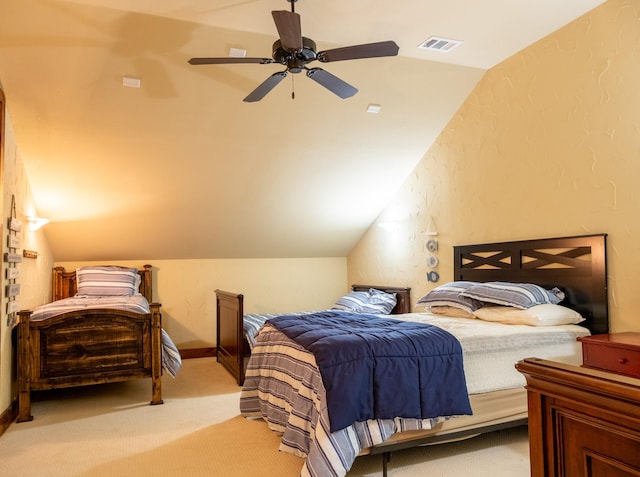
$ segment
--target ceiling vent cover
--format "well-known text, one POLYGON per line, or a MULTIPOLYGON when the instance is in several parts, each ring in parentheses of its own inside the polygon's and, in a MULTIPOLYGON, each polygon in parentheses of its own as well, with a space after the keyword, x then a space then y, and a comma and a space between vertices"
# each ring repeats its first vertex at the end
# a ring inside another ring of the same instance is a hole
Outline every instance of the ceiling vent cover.
POLYGON ((445 52, 449 52, 454 49, 462 43, 462 41, 455 40, 432 36, 427 40, 419 45, 418 48, 428 50, 445 52))

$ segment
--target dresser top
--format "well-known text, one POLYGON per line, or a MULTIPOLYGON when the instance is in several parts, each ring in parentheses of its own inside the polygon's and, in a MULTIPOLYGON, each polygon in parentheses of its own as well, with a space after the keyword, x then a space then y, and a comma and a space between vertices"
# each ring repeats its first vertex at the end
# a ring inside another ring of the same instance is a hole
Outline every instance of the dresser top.
POLYGON ((614 347, 629 348, 640 348, 640 333, 636 332, 625 332, 621 333, 600 334, 576 338, 580 341, 588 343, 605 345, 614 347))

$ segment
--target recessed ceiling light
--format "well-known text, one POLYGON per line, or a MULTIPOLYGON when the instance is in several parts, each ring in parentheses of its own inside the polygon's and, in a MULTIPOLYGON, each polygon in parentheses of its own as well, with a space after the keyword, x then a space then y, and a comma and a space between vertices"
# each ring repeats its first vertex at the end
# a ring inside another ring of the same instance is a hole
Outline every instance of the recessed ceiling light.
POLYGON ((137 78, 129 77, 123 77, 122 80, 122 85, 126 87, 139 88, 141 87, 141 80, 137 78))
POLYGON ((235 57, 244 58, 246 55, 246 51, 245 49, 235 48, 230 48, 229 51, 229 57, 235 57))
POLYGON ((427 40, 419 45, 418 46, 419 49, 423 49, 444 52, 449 52, 454 49, 462 43, 462 41, 449 39, 438 37, 432 36, 427 40))
POLYGON ((381 110, 381 105, 375 104, 369 104, 367 108, 367 112, 369 113, 376 114, 380 112, 381 110))

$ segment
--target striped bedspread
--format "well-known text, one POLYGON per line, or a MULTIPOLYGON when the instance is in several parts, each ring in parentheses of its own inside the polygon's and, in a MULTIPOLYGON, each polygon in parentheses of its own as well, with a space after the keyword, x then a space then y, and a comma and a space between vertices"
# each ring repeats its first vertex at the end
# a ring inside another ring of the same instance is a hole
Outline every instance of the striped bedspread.
MULTIPOLYGON (((268 314, 245 314, 243 317, 243 327, 244 335, 248 342, 252 350, 256 342, 256 338, 260 329, 268 319, 283 315, 283 313, 272 313, 268 314)), ((307 311, 303 312, 286 313, 288 315, 294 315, 298 316, 313 313, 317 313, 317 311, 307 311)))
POLYGON ((448 418, 442 417, 430 419, 409 419, 399 418, 359 422, 333 433, 329 431, 329 419, 326 403, 326 393, 314 355, 310 353, 270 325, 266 324, 257 338, 248 367, 240 400, 240 409, 243 416, 264 418, 272 430, 282 434, 280 449, 306 459, 301 473, 301 477, 344 477, 349 470, 360 450, 381 443, 397 432, 416 429, 428 429, 448 418))
MULTIPOLYGON (((30 317, 31 321, 41 321, 71 311, 93 309, 115 309, 144 314, 150 313, 150 307, 145 297, 140 294, 135 294, 131 296, 112 296, 86 297, 76 296, 67 298, 36 307, 33 311, 30 317)), ((161 334, 162 348, 162 360, 163 368, 174 378, 182 365, 180 354, 176 346, 168 334, 163 329, 161 334)))
POLYGON ((31 321, 40 321, 70 311, 89 309, 115 309, 145 314, 150 312, 149 304, 142 294, 136 294, 131 296, 101 296, 81 297, 75 296, 51 302, 34 308, 31 317, 31 321))

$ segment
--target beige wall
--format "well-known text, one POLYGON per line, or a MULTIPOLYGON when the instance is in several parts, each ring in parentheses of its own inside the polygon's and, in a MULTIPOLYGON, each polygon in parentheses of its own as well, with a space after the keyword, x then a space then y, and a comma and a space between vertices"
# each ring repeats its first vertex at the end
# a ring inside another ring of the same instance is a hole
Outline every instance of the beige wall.
MULTIPOLYGON (((16 215, 25 225, 18 235, 21 239, 22 248, 39 252, 38 259, 25 259, 18 265, 21 275, 16 281, 21 287, 18 299, 22 308, 30 308, 45 302, 50 295, 51 271, 53 263, 52 256, 44 234, 44 229, 33 231, 26 225, 25 217, 37 215, 21 158, 16 143, 9 111, 5 115, 4 146, 3 215, 2 238, 2 254, 8 251, 7 244, 7 218, 11 216, 11 197, 15 196, 16 215)), ((6 410, 16 392, 14 388, 14 368, 11 337, 11 329, 7 324, 6 302, 4 288, 7 264, 2 261, 2 291, 0 321, 0 413, 6 410)), ((6 98, 7 106, 10 109, 10 98, 6 98)))
POLYGON ((640 86, 640 0, 610 0, 590 13, 526 49, 488 72, 376 222, 396 221, 391 231, 374 225, 348 257, 349 282, 364 280, 412 286, 414 302, 433 286, 425 280, 427 253, 425 244, 432 220, 438 232, 441 283, 452 279, 452 245, 607 232, 610 312, 612 331, 640 330, 637 311, 640 307, 640 192, 640 86))
MULTIPOLYGON (((252 313, 286 312, 329 308, 348 288, 346 258, 282 259, 154 260, 103 262, 138 267, 147 263, 153 265, 154 299, 162 304, 163 326, 180 349, 210 347, 215 345, 215 288, 245 295, 245 312, 252 313)), ((62 266, 71 271, 81 265, 97 263, 59 262, 55 266, 62 266)))

